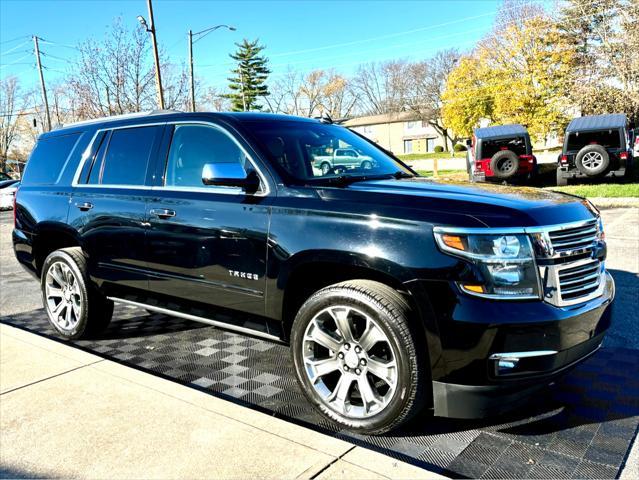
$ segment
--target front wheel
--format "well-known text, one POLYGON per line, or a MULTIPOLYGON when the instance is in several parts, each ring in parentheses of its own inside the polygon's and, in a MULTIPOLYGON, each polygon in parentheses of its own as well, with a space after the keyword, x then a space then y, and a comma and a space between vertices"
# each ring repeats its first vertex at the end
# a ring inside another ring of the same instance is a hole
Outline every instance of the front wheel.
POLYGON ((291 335, 291 349, 298 381, 309 400, 322 414, 342 426, 358 432, 376 434, 387 432, 408 420, 422 408, 427 375, 423 366, 425 346, 418 346, 418 337, 411 330, 409 323, 412 312, 407 302, 397 291, 381 283, 364 280, 355 280, 332 285, 313 294, 302 306, 294 322, 291 335))
POLYGON ((109 325, 113 311, 113 302, 108 300, 89 282, 85 257, 81 249, 76 247, 53 251, 45 260, 42 271, 41 284, 43 302, 51 325, 60 335, 69 340, 82 338, 98 333, 109 325))

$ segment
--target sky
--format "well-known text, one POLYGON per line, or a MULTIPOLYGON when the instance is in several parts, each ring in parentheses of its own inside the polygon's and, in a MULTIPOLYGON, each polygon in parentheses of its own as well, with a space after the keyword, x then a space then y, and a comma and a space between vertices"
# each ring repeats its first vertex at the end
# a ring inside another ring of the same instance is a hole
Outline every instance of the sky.
MULTIPOLYGON (((302 72, 331 68, 348 75, 361 63, 402 58, 413 60, 426 59, 440 49, 456 47, 462 50, 470 49, 490 28, 502 0, 336 1, 255 1, 153 0, 158 42, 175 63, 187 62, 187 30, 199 31, 218 24, 227 24, 236 27, 237 31, 217 30, 194 44, 195 73, 206 83, 224 89, 230 66, 228 54, 235 50, 234 42, 258 38, 266 48, 264 53, 269 59, 273 78, 280 76, 289 68, 302 72)), ((42 44, 44 72, 47 83, 63 77, 77 51, 72 47, 88 37, 102 38, 116 17, 132 27, 138 26, 137 15, 147 16, 146 0, 39 0, 0 0, 0 78, 16 74, 25 89, 38 85, 31 35, 35 35, 46 40, 42 44)))

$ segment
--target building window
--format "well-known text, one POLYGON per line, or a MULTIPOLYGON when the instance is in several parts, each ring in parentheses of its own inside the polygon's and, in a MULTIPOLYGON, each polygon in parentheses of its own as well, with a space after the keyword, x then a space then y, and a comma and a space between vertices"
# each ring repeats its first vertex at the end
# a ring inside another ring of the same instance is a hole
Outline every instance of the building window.
POLYGON ((435 147, 435 139, 433 138, 430 138, 426 139, 426 151, 429 152, 433 152, 435 147))
POLYGON ((406 122, 405 125, 406 130, 411 130, 415 129, 420 128, 421 124, 421 122, 417 121, 408 121, 410 122, 406 122))
POLYGON ((413 152, 413 141, 411 140, 404 140, 404 153, 408 154, 413 152))

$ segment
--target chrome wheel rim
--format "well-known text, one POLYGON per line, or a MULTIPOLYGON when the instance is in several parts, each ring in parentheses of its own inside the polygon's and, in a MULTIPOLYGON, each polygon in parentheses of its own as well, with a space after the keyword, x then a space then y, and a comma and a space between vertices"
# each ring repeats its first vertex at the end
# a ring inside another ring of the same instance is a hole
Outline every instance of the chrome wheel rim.
POLYGON ((354 308, 340 305, 327 308, 318 313, 309 323, 305 331, 302 348, 305 373, 315 392, 328 408, 339 414, 350 418, 359 419, 370 417, 379 413, 387 407, 394 396, 397 388, 398 376, 397 356, 391 343, 378 323, 369 316, 354 308))
POLYGON ((590 170, 594 170, 600 167, 603 162, 603 155, 598 152, 587 152, 582 159, 582 164, 586 169, 590 170))
POLYGON ((47 271, 45 279, 45 292, 47 312, 52 322, 59 328, 65 331, 71 331, 76 327, 80 320, 83 308, 80 288, 76 276, 68 265, 63 262, 56 262, 51 265, 47 271))

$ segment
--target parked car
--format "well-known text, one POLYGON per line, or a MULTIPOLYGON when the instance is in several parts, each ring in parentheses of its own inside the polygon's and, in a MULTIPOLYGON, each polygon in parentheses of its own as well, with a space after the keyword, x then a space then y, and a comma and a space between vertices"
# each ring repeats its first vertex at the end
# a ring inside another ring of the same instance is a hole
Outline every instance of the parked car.
POLYGON ((358 168, 368 170, 373 168, 373 160, 370 156, 364 155, 351 148, 336 148, 331 155, 318 155, 314 156, 313 166, 321 171, 322 174, 325 175, 337 172, 341 172, 347 169, 358 168))
POLYGON ((109 322, 116 302, 291 344, 291 357, 301 389, 320 412, 340 426, 357 432, 382 433, 409 421, 423 408, 432 408, 435 415, 464 418, 483 417, 516 407, 598 349, 610 324, 615 284, 605 268, 606 247, 600 215, 588 201, 574 196, 485 184, 444 184, 421 177, 369 140, 341 126, 290 116, 255 113, 158 113, 111 118, 70 125, 41 135, 28 162, 17 197, 13 242, 16 259, 39 279, 48 320, 61 337, 72 340, 99 333, 109 322), (373 167, 325 175, 313 169, 314 152, 338 143, 373 159, 373 167))
POLYGON ((525 127, 517 124, 476 128, 467 153, 467 170, 471 181, 480 181, 491 180, 506 181, 532 177, 537 171, 537 158, 533 155, 530 137, 525 127))
POLYGON ((557 185, 566 185, 570 179, 587 178, 624 177, 632 175, 633 147, 629 137, 628 122, 626 114, 610 114, 575 118, 571 121, 566 130, 563 149, 559 159, 557 171, 557 185))
POLYGON ((20 184, 18 180, 2 180, 0 183, 0 211, 13 209, 13 205, 15 194, 20 184))

